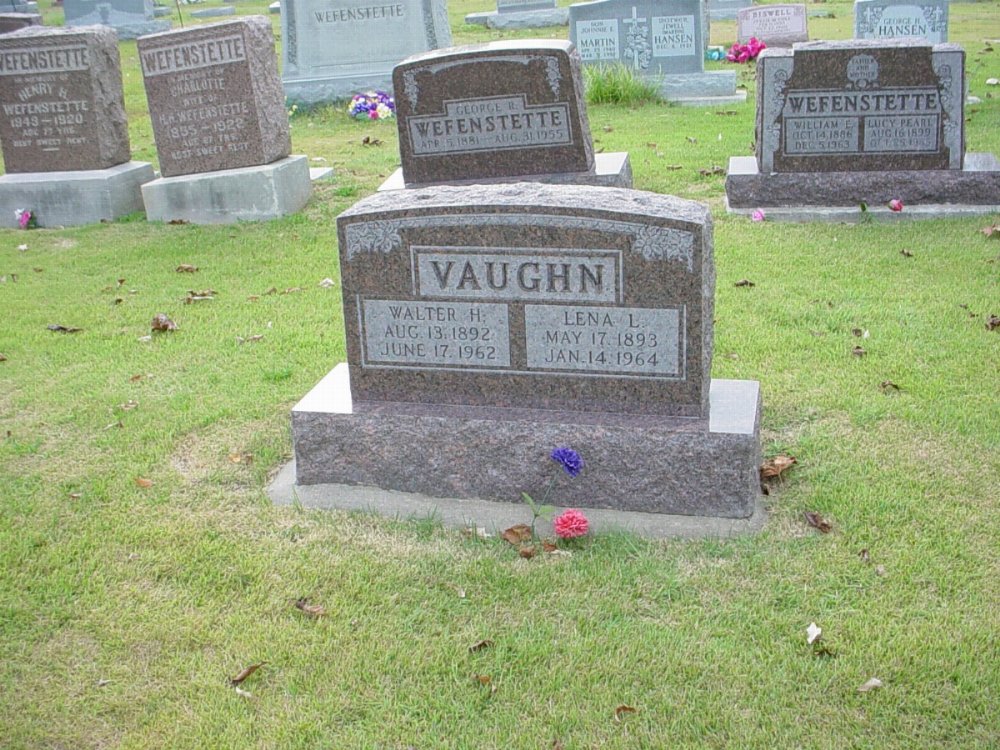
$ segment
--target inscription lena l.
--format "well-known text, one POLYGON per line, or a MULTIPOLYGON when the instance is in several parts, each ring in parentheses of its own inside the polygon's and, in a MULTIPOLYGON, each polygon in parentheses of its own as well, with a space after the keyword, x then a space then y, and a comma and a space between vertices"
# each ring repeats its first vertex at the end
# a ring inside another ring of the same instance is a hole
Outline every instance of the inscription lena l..
POLYGON ((681 377, 682 310, 678 309, 618 308, 560 305, 525 305, 525 336, 528 370, 572 370, 576 371, 681 377))
POLYGON ((616 302, 620 296, 620 255, 615 251, 589 251, 560 250, 557 255, 552 249, 515 252, 494 249, 414 247, 418 292, 421 297, 499 299, 515 301, 526 300, 545 300, 603 302, 616 302))
POLYGON ((479 368, 506 368, 510 366, 508 305, 493 303, 436 302, 366 299, 359 302, 364 345, 363 366, 384 364, 391 365, 427 366, 442 365, 479 368))

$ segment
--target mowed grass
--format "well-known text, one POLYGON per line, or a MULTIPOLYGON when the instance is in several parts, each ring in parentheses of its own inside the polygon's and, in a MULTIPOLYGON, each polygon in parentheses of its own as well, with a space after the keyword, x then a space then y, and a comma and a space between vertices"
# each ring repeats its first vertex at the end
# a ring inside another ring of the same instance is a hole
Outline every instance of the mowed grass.
MULTIPOLYGON (((630 151, 637 188, 675 194, 713 206, 717 272, 714 377, 758 379, 764 392, 764 453, 790 453, 800 461, 766 499, 770 518, 762 534, 733 540, 657 541, 613 534, 585 541, 568 556, 521 560, 505 542, 464 537, 433 522, 272 507, 264 494, 268 480, 290 455, 289 410, 344 354, 334 220, 338 213, 371 191, 399 164, 394 123, 355 122, 333 107, 292 118, 293 149, 337 170, 300 215, 269 223, 216 227, 152 225, 139 218, 74 230, 0 231, 0 493, 0 748, 990 748, 1000 746, 1000 565, 998 561, 1000 474, 1000 330, 986 330, 989 314, 1000 315, 1000 243, 978 231, 1000 217, 858 225, 782 225, 729 217, 721 210, 724 175, 710 173, 753 143, 753 74, 743 68, 748 104, 715 108, 592 105, 588 113, 597 149, 630 151), (226 678, 261 660, 268 663, 240 686, 252 697, 238 695, 226 678), (180 328, 142 341, 158 312, 168 314, 180 328), (835 530, 822 536, 803 521, 804 511, 822 512, 835 530), (810 621, 822 626, 826 655, 805 644, 810 621), (326 608, 314 621, 293 606, 301 596, 326 608), (187 292, 212 289, 216 299, 184 305, 187 292), (856 690, 872 676, 885 684, 869 694, 856 690), (49 332, 49 324, 80 327, 78 333, 49 332), (483 638, 494 646, 469 652, 483 638)), ((951 36, 969 51, 970 89, 984 101, 967 109, 968 150, 1000 152, 1000 107, 984 80, 1000 76, 1000 52, 981 52, 1000 35, 1000 3, 953 4, 951 36)), ((133 43, 121 44, 135 158, 156 159, 133 43)), ((565 34, 565 28, 504 35, 462 25, 463 15, 489 2, 451 4, 456 42, 565 34)), ((850 3, 823 3, 835 18, 809 19, 813 37, 849 37, 850 3)), ((734 24, 713 24, 713 43, 731 42, 734 24)), ((247 2, 239 13, 264 12, 264 2, 247 2)), ((62 14, 42 0, 50 24, 62 14)))

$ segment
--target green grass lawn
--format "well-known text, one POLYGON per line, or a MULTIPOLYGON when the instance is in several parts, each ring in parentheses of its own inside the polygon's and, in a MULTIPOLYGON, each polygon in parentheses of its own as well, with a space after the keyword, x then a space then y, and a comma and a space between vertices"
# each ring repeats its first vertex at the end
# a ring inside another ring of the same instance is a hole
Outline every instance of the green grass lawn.
MULTIPOLYGON (((745 68, 748 104, 718 108, 591 106, 590 121, 597 148, 630 151, 637 187, 703 201, 714 209, 717 272, 714 377, 759 379, 764 399, 764 450, 799 459, 766 501, 771 516, 762 534, 728 541, 650 541, 624 535, 598 536, 564 555, 523 560, 503 541, 465 536, 436 524, 271 506, 264 492, 270 476, 290 457, 289 408, 345 355, 339 289, 318 284, 338 277, 335 216, 377 186, 399 164, 394 123, 353 122, 338 108, 293 116, 293 149, 337 170, 300 215, 265 224, 222 227, 150 224, 139 218, 67 230, 0 231, 0 546, 0 748, 995 748, 1000 746, 1000 391, 1000 330, 987 330, 989 315, 1000 315, 1000 242, 979 232, 1000 217, 861 225, 782 225, 725 216, 722 177, 699 172, 750 151, 754 118, 751 69, 745 68), (160 311, 178 323, 178 331, 143 340, 160 311), (819 511, 835 528, 824 536, 803 521, 804 511, 819 511), (226 678, 261 660, 264 665, 235 691, 226 678), (805 643, 811 621, 823 628, 824 654, 805 643), (293 605, 302 596, 326 609, 314 620, 293 605), (216 299, 184 305, 186 293, 209 289, 216 299), (871 676, 885 684, 870 693, 856 691, 871 676), (49 324, 80 327, 77 333, 50 332, 49 324)), ((951 6, 952 38, 967 49, 971 92, 984 101, 967 109, 967 149, 1000 152, 1000 90, 984 83, 1000 74, 1000 53, 998 1, 951 6)), ((121 45, 134 158, 156 161, 133 41, 121 45)), ((465 13, 491 6, 481 0, 450 5, 456 42, 566 34, 565 28, 506 34, 462 25, 465 13)), ((848 38, 852 24, 849 2, 809 5, 835 16, 809 19, 812 37, 848 38)), ((712 25, 713 43, 733 41, 732 22, 712 25)), ((266 13, 265 0, 249 0, 237 12, 266 13)), ((41 0, 49 24, 62 17, 41 0)))

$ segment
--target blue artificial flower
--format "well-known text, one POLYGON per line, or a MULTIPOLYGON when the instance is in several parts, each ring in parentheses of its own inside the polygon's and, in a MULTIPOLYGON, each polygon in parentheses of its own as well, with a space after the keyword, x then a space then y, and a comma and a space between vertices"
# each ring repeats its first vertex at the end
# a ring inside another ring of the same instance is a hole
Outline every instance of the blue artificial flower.
POLYGON ((556 447, 551 454, 551 459, 559 463, 570 477, 576 477, 581 471, 583 467, 583 461, 579 454, 574 450, 568 447, 556 447))

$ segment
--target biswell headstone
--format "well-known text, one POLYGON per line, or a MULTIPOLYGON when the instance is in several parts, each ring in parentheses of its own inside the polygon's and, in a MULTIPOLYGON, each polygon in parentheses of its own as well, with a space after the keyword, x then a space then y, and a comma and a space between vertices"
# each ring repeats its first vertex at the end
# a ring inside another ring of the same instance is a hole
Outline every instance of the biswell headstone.
POLYGON ((0 13, 0 34, 4 34, 24 28, 32 26, 38 26, 42 25, 42 18, 40 14, 32 13, 15 13, 0 13))
POLYGON ((793 43, 808 41, 807 10, 805 4, 779 4, 754 6, 739 10, 737 17, 737 38, 740 43, 747 43, 752 37, 762 41, 769 47, 790 47, 793 43))
POLYGON ((579 56, 570 42, 559 40, 523 40, 451 48, 414 56, 400 63, 394 70, 394 85, 402 167, 383 185, 383 189, 446 183, 524 180, 631 187, 631 170, 627 153, 595 154, 587 117, 579 56))
POLYGON ((568 9, 564 7, 556 7, 556 0, 497 0, 497 10, 488 12, 477 12, 466 15, 464 20, 468 24, 484 25, 490 28, 501 29, 538 28, 568 24, 568 9))
POLYGON ((855 216, 861 203, 872 207, 885 206, 890 199, 901 199, 907 208, 905 215, 921 215, 920 206, 929 206, 927 213, 979 213, 1000 206, 1000 172, 994 155, 964 153, 964 52, 957 44, 932 45, 915 40, 850 41, 797 43, 791 50, 766 49, 757 60, 757 157, 732 157, 726 183, 729 208, 746 212, 756 208, 775 207, 768 215, 807 219, 844 217, 845 206, 855 216))
POLYGON ((182 219, 200 224, 274 218, 301 209, 311 193, 307 158, 303 156, 290 156, 290 133, 270 22, 263 16, 248 17, 146 36, 138 39, 138 50, 163 178, 142 187, 149 218, 163 220, 182 219))
POLYGON ((134 39, 142 35, 170 29, 170 20, 157 20, 152 0, 64 0, 65 26, 79 26, 100 25, 109 26, 115 30, 119 39, 134 39))
POLYGON ((934 44, 948 42, 949 0, 922 0, 915 2, 904 0, 854 0, 854 37, 860 39, 880 39, 913 37, 920 38, 934 44))
POLYGON ((736 90, 736 71, 704 71, 706 25, 704 15, 705 7, 701 0, 598 0, 570 6, 570 37, 578 49, 584 64, 596 65, 620 63, 659 85, 663 98, 683 104, 712 105, 746 100, 746 91, 736 90))
POLYGON ((71 226, 111 220, 143 208, 139 186, 154 177, 150 163, 131 162, 117 40, 113 30, 103 27, 74 28, 31 26, 0 36, 0 138, 6 173, 0 180, 0 225, 15 226, 14 210, 31 209, 40 226, 71 226))
POLYGON ((759 439, 759 391, 757 382, 711 380, 714 279, 711 220, 705 205, 667 196, 617 188, 521 183, 438 187, 377 193, 339 215, 338 232, 348 363, 339 365, 292 410, 298 484, 363 484, 435 496, 520 502, 520 492, 539 492, 552 474, 548 454, 556 445, 572 445, 586 457, 586 481, 560 488, 560 502, 581 507, 728 517, 749 517, 758 493, 759 439))
POLYGON ((451 34, 445 0, 396 0, 387 4, 368 0, 281 0, 282 53, 282 79, 289 102, 311 104, 345 98, 372 89, 390 91, 392 69, 398 62, 414 54, 451 45, 451 34))

